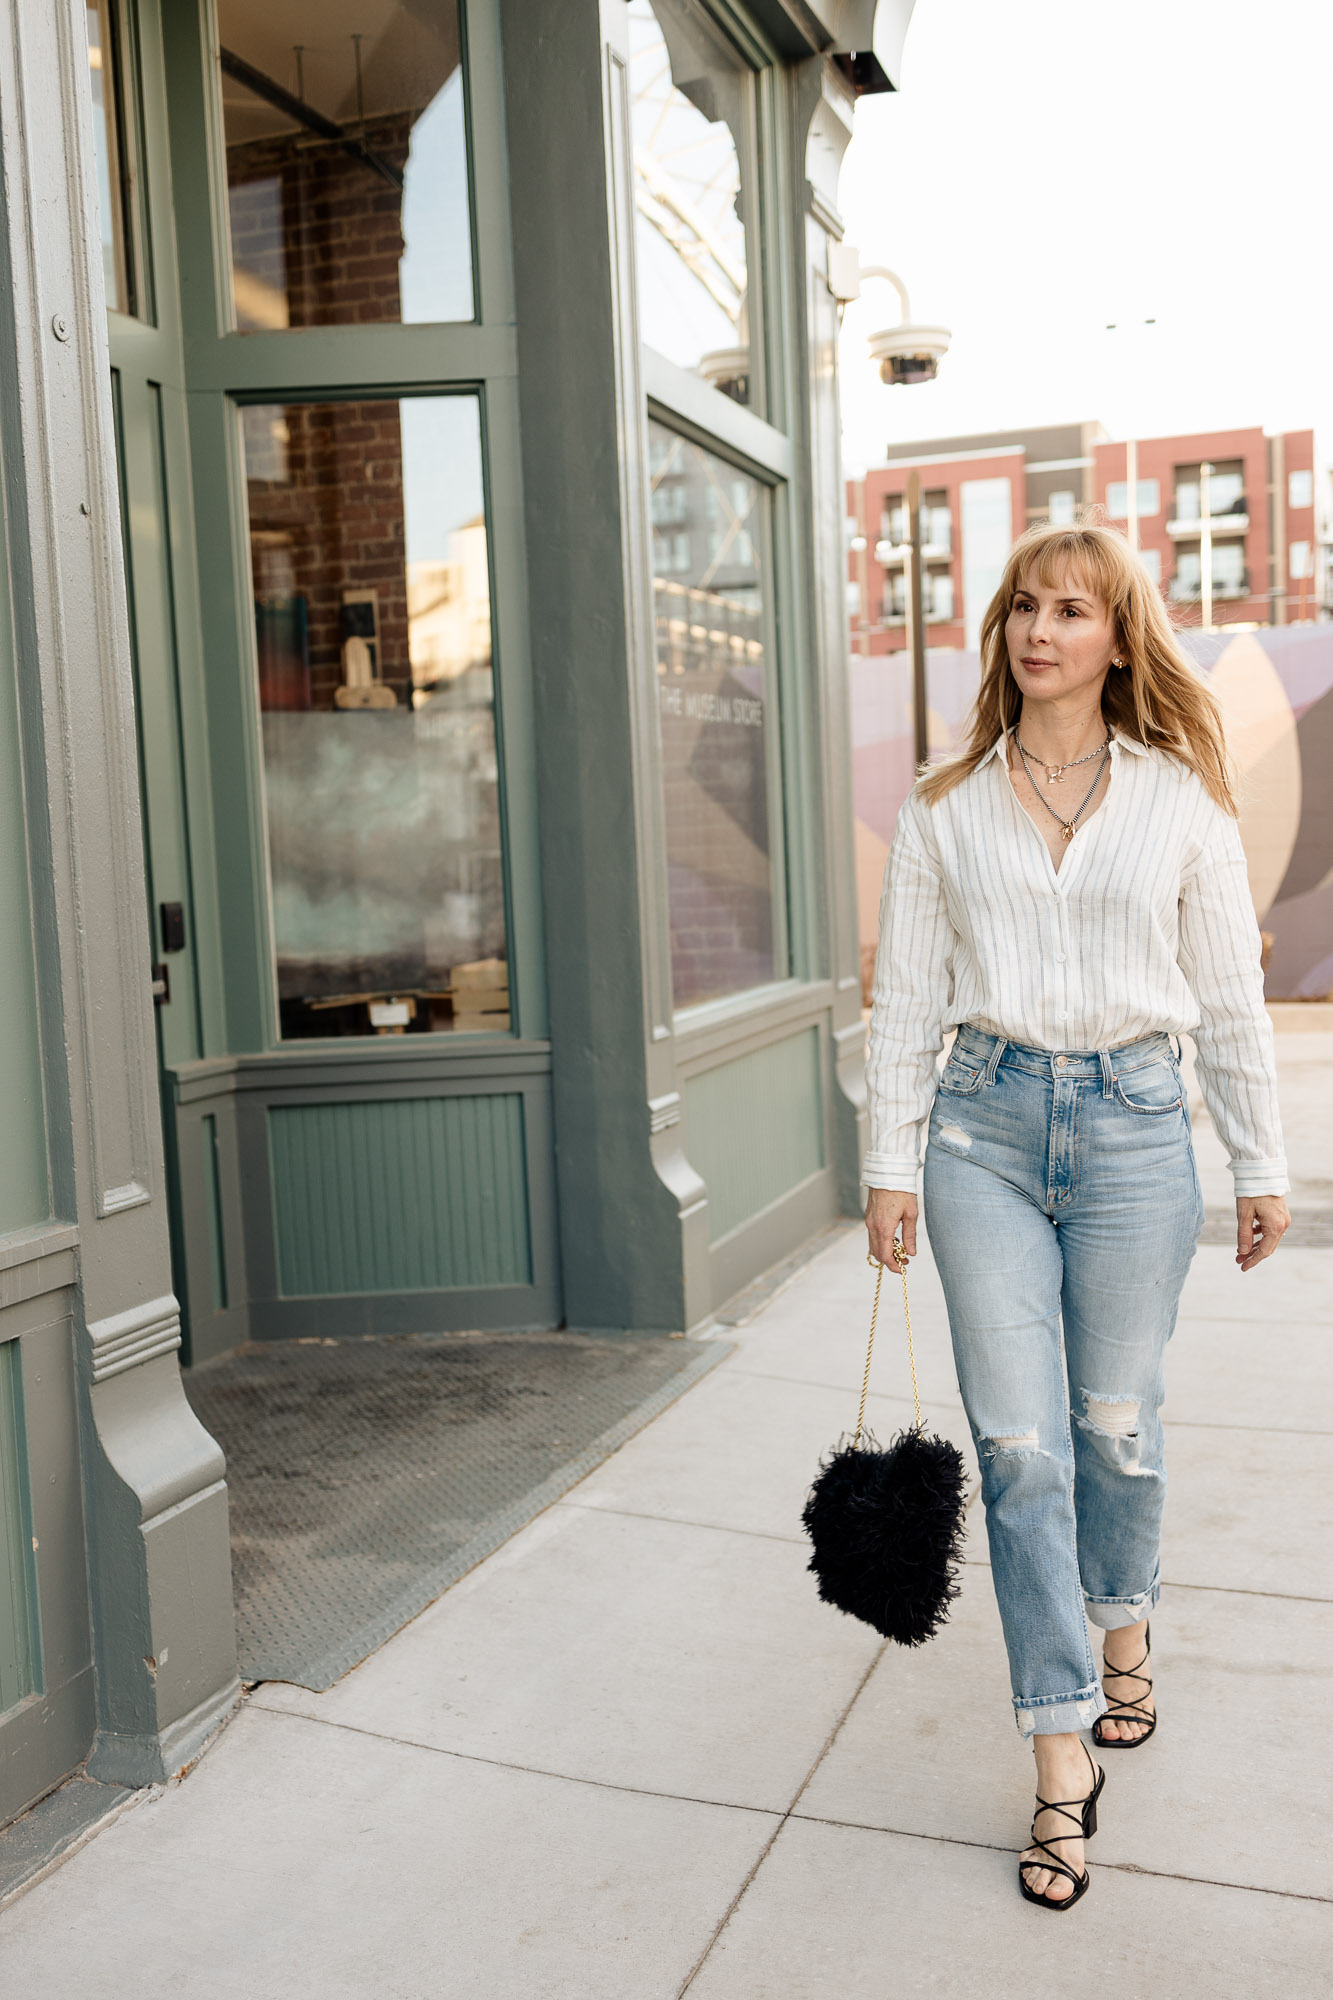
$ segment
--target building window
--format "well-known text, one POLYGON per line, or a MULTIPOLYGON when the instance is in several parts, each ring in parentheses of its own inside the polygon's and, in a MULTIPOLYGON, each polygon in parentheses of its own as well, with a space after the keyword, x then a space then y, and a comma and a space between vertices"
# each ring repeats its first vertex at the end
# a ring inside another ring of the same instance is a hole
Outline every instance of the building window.
POLYGON ((118 17, 112 0, 87 0, 86 20, 101 247, 107 308, 131 316, 138 310, 135 263, 131 177, 126 156, 118 17))
POLYGON ((1162 572, 1162 560, 1160 548, 1146 548, 1138 551, 1140 561, 1153 582, 1160 587, 1162 572))
POLYGON ((1313 472, 1307 469, 1291 471, 1288 476, 1288 506, 1293 509, 1310 508, 1313 504, 1313 472))
POLYGON ((927 492, 923 497, 920 511, 923 551, 927 554, 949 554, 952 549, 952 520, 947 491, 927 492))
MULTIPOLYGON (((1212 593, 1215 598, 1236 598, 1248 594, 1248 581, 1245 570, 1245 553, 1243 541, 1237 540, 1215 544, 1212 551, 1212 593)), ((1202 570, 1200 549, 1196 548, 1180 548, 1177 552, 1176 573, 1169 590, 1172 601, 1197 603, 1201 597, 1202 570)))
POLYGON ((936 572, 927 572, 924 578, 924 614, 927 622, 940 623, 952 622, 954 615, 954 582, 951 574, 946 571, 936 572))
POLYGON ((885 576, 882 603, 883 621, 887 623, 903 623, 907 619, 909 594, 906 569, 900 567, 885 576))
POLYGON ((510 1025, 491 645, 491 612, 478 402, 461 396, 253 405, 242 409, 279 1013, 284 1038, 381 1032, 502 1031, 510 1025))
MULTIPOLYGON (((745 405, 753 401, 751 354, 756 244, 746 225, 749 205, 737 133, 748 101, 749 75, 722 36, 693 23, 701 43, 695 96, 675 88, 668 49, 651 0, 629 0, 630 76, 635 183, 637 276, 641 336, 647 345, 745 405)), ((670 16, 678 34, 689 33, 674 7, 670 16)))
POLYGON ((691 561, 686 574, 658 564, 655 576, 656 649, 662 749, 674 1003, 681 1008, 739 993, 787 974, 780 942, 781 872, 777 813, 777 716, 770 646, 764 488, 718 456, 652 420, 649 427, 651 491, 677 481, 686 493, 691 561))
POLYGON ((903 547, 908 542, 909 534, 908 511, 905 496, 898 494, 886 498, 882 517, 883 539, 893 548, 903 547))
MULTIPOLYGON (((1243 514, 1247 511, 1242 460, 1214 463, 1209 479, 1209 518, 1243 514)), ((1197 465, 1176 468, 1175 517, 1178 521, 1195 521, 1201 517, 1201 468, 1197 465)))
POLYGON ((1076 494, 1070 490, 1059 490, 1050 493, 1048 503, 1048 514, 1051 525, 1061 527, 1071 527, 1076 523, 1076 494))
POLYGON ((1312 578, 1314 573, 1313 546, 1309 541, 1293 541, 1289 546, 1288 574, 1291 580, 1302 580, 1312 578))
MULTIPOLYGON (((1157 479, 1141 479, 1136 482, 1136 511, 1139 518, 1150 518, 1159 514, 1161 506, 1160 483, 1157 479)), ((1106 491, 1106 505, 1108 516, 1113 520, 1127 519, 1129 490, 1128 481, 1114 481, 1108 483, 1106 491)))
POLYGON ((466 321, 475 316, 459 0, 384 0, 374 11, 374 33, 334 33, 327 8, 308 0, 276 8, 253 7, 249 0, 216 0, 228 185, 233 298, 238 331, 352 324, 466 321))
POLYGON ((847 613, 850 620, 858 622, 861 612, 861 584, 856 581, 849 581, 846 587, 846 597, 847 613))

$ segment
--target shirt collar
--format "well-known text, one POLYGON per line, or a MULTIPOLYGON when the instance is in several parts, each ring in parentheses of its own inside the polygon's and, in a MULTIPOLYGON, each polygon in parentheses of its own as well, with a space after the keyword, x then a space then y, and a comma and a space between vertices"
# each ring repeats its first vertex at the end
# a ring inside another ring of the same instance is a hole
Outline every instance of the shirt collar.
MULTIPOLYGON (((1126 751, 1137 756, 1145 757, 1149 754, 1146 746, 1135 739, 1112 731, 1110 735, 1110 749, 1113 756, 1122 751, 1126 751)), ((994 758, 1002 759, 1007 763, 1009 732, 1002 732, 985 761, 994 758)))

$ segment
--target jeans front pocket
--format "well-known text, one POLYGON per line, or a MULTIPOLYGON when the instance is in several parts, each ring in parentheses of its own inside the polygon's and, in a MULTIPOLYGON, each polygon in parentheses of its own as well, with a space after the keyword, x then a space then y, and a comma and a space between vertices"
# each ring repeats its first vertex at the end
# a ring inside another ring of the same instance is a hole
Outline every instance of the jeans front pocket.
POLYGON ((984 1062, 971 1054, 957 1055, 952 1053, 940 1077, 938 1088, 941 1093, 963 1096, 971 1095, 980 1089, 985 1079, 986 1067, 984 1062))
POLYGON ((1115 1079, 1115 1093, 1120 1104, 1131 1112, 1147 1115, 1163 1115, 1183 1109, 1183 1094, 1180 1074, 1173 1061, 1164 1056, 1160 1061, 1148 1064, 1127 1074, 1123 1079, 1119 1075, 1115 1079))

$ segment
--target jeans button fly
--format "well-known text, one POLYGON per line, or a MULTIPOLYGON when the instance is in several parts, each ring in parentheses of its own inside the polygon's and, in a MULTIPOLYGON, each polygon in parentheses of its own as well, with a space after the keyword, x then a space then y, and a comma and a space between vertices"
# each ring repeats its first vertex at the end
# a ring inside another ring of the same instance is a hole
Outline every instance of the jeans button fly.
POLYGON ((1065 1055, 1061 1055, 1056 1057, 1056 1063, 1057 1067, 1062 1068, 1066 1067, 1068 1059, 1065 1055))

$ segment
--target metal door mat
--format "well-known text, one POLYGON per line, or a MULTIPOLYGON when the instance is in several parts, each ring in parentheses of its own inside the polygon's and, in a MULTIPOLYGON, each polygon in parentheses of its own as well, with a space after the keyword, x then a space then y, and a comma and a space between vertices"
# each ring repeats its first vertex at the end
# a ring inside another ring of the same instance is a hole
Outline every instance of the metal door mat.
POLYGON ((184 1375, 186 1392, 197 1416, 226 1452, 239 1665, 245 1681, 286 1680, 319 1691, 334 1683, 485 1556, 569 1489, 732 1350, 728 1342, 566 1333, 420 1336, 254 1343, 184 1375))

